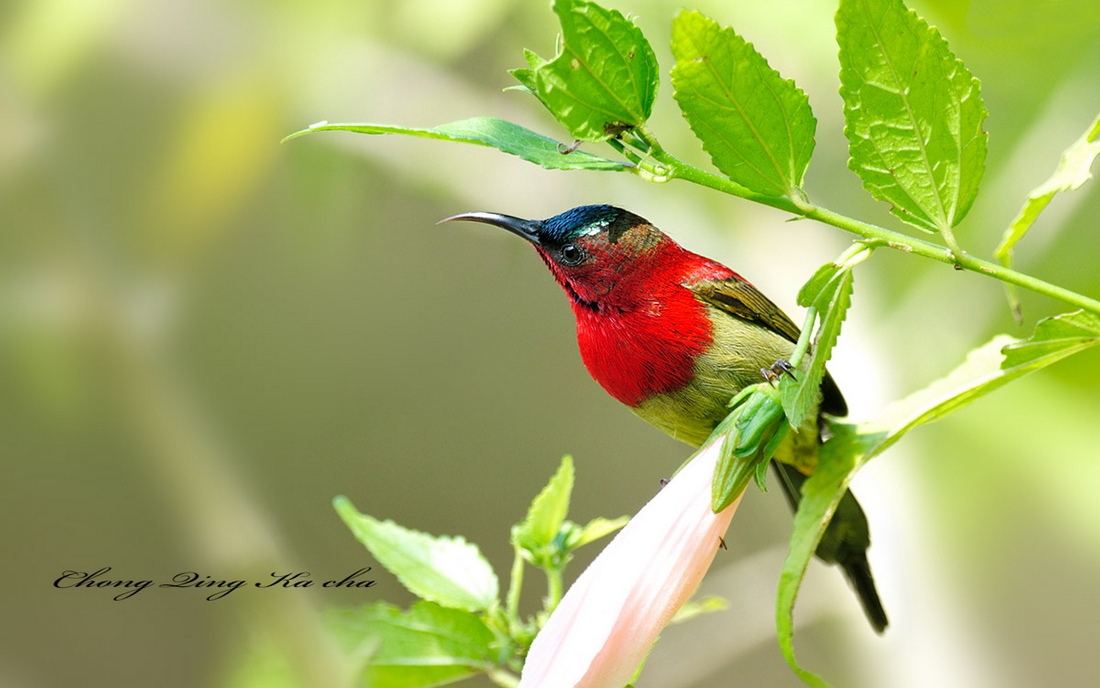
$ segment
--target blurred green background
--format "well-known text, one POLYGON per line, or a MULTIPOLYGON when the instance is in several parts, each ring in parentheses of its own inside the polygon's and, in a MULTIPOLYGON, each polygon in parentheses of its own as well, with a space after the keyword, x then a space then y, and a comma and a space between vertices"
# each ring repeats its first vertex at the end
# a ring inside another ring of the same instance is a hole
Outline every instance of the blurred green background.
MULTIPOLYGON (((568 305, 528 246, 504 233, 477 226, 434 226, 442 216, 479 209, 540 218, 583 203, 608 202, 633 209, 694 250, 727 262, 792 312, 798 285, 850 241, 842 232, 678 183, 654 187, 627 175, 548 172, 488 149, 433 142, 321 133, 280 146, 279 138, 318 119, 431 125, 476 115, 503 116, 560 138, 563 133, 533 99, 505 88, 525 46, 552 55, 558 26, 547 2, 503 0, 16 0, 0 4, 0 342, 1 686, 230 686, 251 649, 264 644, 289 657, 313 686, 328 682, 327 649, 315 633, 318 609, 410 597, 356 542, 330 509, 331 497, 346 493, 362 511, 433 533, 461 534, 477 543, 503 576, 511 560, 507 531, 567 452, 577 460, 574 520, 635 512, 689 452, 621 409, 588 378, 577 355, 568 305), (215 579, 266 580, 274 572, 308 571, 317 584, 374 564, 376 587, 365 590, 242 589, 213 602, 204 590, 152 588, 119 602, 108 589, 55 589, 62 571, 112 568, 105 578, 165 581, 185 570, 215 579)), ((861 473, 854 486, 872 521, 871 560, 893 625, 883 639, 872 635, 838 573, 814 564, 797 609, 799 658, 843 686, 1014 686, 1094 684, 1100 566, 1100 354, 1090 352, 1019 382, 909 439, 861 473)), ((1095 0, 914 2, 983 83, 991 150, 981 198, 958 232, 968 250, 988 256, 1029 189, 1042 182, 1100 109, 1100 6, 1095 0)), ((1012 322, 997 282, 884 250, 857 272, 855 302, 831 368, 858 418, 944 373, 996 331, 1024 335, 1036 319, 1065 309, 1025 294, 1025 327, 1012 322)), ((642 686, 798 685, 776 649, 771 611, 790 520, 774 489, 747 497, 703 590, 728 597, 731 609, 666 631, 643 676, 642 686)), ((801 0, 756 3, 703 0, 691 6, 736 29, 808 93, 820 126, 808 191, 822 205, 893 227, 897 224, 846 169, 831 3, 801 0)), ((1017 251, 1020 268, 1093 296, 1100 294, 1100 198, 1095 183, 1057 200, 1017 251)), ((671 152, 706 164, 669 96, 669 22, 681 5, 657 0, 621 0, 654 44, 665 77, 652 127, 671 152)), ((528 575, 531 609, 541 592, 528 575)))

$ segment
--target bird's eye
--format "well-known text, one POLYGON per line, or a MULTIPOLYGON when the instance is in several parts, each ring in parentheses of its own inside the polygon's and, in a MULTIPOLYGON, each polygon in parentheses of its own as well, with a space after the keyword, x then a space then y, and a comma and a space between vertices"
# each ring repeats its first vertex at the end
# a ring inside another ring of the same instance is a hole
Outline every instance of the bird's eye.
POLYGON ((567 265, 576 265, 580 263, 584 256, 583 252, 580 248, 573 244, 567 244, 562 247, 560 253, 561 257, 561 261, 567 265))

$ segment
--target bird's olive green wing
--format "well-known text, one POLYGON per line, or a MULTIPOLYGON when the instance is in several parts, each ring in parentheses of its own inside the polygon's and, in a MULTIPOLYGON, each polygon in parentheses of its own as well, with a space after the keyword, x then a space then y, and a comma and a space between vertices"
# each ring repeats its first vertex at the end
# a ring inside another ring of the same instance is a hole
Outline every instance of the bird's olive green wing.
MULTIPOLYGON (((721 280, 705 280, 689 286, 698 298, 721 311, 739 319, 756 324, 783 337, 796 344, 800 334, 799 328, 770 300, 748 282, 738 277, 732 277, 721 280)), ((821 411, 837 417, 847 416, 847 406, 842 394, 830 375, 826 373, 823 379, 821 388, 823 396, 821 411)))
POLYGON ((692 291, 702 300, 727 313, 743 320, 755 323, 786 338, 793 343, 797 342, 800 332, 798 327, 772 302, 751 284, 739 278, 731 278, 723 280, 706 280, 691 286, 692 291))

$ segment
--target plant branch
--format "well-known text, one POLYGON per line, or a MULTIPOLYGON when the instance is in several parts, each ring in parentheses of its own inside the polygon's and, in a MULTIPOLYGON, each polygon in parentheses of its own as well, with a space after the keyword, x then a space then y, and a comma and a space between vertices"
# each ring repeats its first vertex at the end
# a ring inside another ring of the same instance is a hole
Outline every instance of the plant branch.
POLYGON ((546 611, 551 614, 561 601, 563 593, 563 574, 561 568, 549 566, 544 568, 547 578, 548 590, 546 604, 546 611))
POLYGON ((853 219, 817 206, 809 205, 800 215, 832 225, 866 238, 881 241, 885 246, 930 258, 956 267, 985 275, 1070 304, 1100 315, 1100 301, 995 263, 977 258, 958 248, 953 250, 936 244, 853 219))
POLYGON ((880 245, 927 258, 994 278, 1006 283, 1018 286, 1100 315, 1100 301, 1001 265, 972 256, 958 246, 950 232, 944 234, 946 241, 949 237, 952 245, 948 247, 848 217, 813 204, 802 198, 775 197, 754 192, 726 178, 706 171, 683 161, 664 150, 647 130, 639 127, 638 136, 646 142, 650 149, 646 158, 638 160, 638 171, 666 178, 677 178, 837 227, 880 245), (661 167, 654 169, 654 162, 661 167))
POLYGON ((524 571, 524 562, 520 548, 514 545, 514 558, 510 578, 510 583, 506 603, 506 611, 507 621, 511 631, 516 630, 512 626, 516 623, 519 617, 519 602, 524 571))

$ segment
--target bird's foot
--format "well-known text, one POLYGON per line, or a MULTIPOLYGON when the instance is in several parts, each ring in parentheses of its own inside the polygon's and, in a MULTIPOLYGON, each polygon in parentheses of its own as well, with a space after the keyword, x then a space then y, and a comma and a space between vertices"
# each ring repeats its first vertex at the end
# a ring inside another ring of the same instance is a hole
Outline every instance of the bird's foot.
POLYGON ((573 141, 573 143, 567 146, 562 143, 558 143, 558 152, 563 155, 567 155, 574 152, 579 148, 582 143, 583 142, 578 139, 573 141))
POLYGON ((796 379, 794 372, 794 367, 785 359, 780 358, 769 368, 761 368, 760 371, 765 380, 774 386, 777 381, 781 378, 784 373, 792 379, 796 379))

